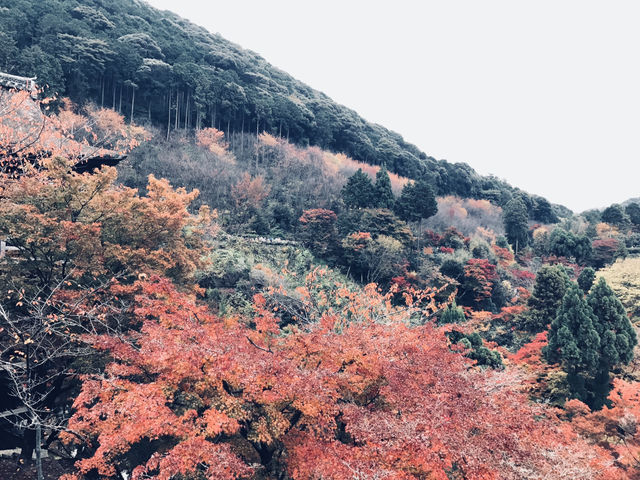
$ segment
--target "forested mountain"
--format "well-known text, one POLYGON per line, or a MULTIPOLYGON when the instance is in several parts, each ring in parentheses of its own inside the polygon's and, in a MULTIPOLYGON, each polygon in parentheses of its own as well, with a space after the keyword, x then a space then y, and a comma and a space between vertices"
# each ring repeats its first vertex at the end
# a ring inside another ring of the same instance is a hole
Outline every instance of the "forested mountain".
MULTIPOLYGON (((27 76, 35 75, 47 93, 66 95, 79 104, 88 101, 113 108, 129 117, 133 116, 139 121, 145 119, 170 130, 211 126, 226 132, 264 132, 283 137, 299 145, 316 145, 335 152, 343 152, 357 160, 376 165, 385 165, 391 171, 406 177, 427 180, 439 195, 449 194, 487 199, 503 207, 518 190, 494 177, 482 177, 466 164, 453 164, 430 157, 395 133, 377 124, 369 123, 352 110, 339 104, 268 63, 260 56, 167 11, 160 11, 139 0, 44 0, 36 2, 25 0, 0 0, 0 71, 27 76)), ((545 199, 524 194, 524 199, 531 219, 547 222, 555 219, 545 199)), ((555 213, 565 217, 569 212, 556 206, 555 213)))
POLYGON ((452 479, 526 479, 631 480, 640 478, 640 350, 637 331, 640 324, 640 202, 631 201, 576 215, 492 178, 481 177, 468 166, 433 160, 382 127, 374 125, 266 63, 262 58, 167 12, 160 12, 137 0, 42 1, 0 0, 0 70, 37 77, 45 88, 40 100, 24 81, 0 89, 0 448, 21 450, 18 458, 0 458, 0 479, 24 480, 217 479, 253 480, 452 479))

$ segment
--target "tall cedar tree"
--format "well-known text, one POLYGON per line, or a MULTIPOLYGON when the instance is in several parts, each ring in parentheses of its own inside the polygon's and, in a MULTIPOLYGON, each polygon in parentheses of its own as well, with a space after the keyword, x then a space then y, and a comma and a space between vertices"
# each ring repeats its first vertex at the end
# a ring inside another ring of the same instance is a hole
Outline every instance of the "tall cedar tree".
POLYGON ((523 316, 524 326, 528 331, 536 333, 544 330, 555 318, 559 307, 566 292, 567 286, 570 281, 562 266, 553 266, 545 265, 539 271, 536 277, 533 293, 527 302, 529 309, 527 313, 523 316))
POLYGON ((585 267, 579 275, 577 279, 578 284, 585 294, 589 292, 595 280, 595 270, 591 267, 585 267))
POLYGON ((506 204, 504 211, 503 218, 506 235, 509 242, 512 246, 517 254, 519 250, 527 245, 528 237, 528 213, 526 205, 520 197, 515 197, 506 204))
POLYGON ((342 195, 345 205, 349 208, 367 208, 375 205, 376 201, 375 189, 368 175, 361 170, 363 169, 358 169, 348 180, 342 191, 342 195))
POLYGON ((415 182, 406 184, 403 188, 400 196, 396 202, 396 214, 403 220, 410 222, 414 222, 431 217, 437 213, 437 204, 433 190, 430 184, 423 180, 419 180, 415 182))
POLYGON ((374 185, 376 198, 376 206, 379 208, 393 209, 395 202, 395 198, 392 191, 391 182, 386 168, 384 165, 376 174, 376 180, 374 185))
POLYGON ((633 357, 633 349, 637 343, 637 339, 635 331, 629 320, 624 307, 613 291, 607 284, 604 278, 600 278, 587 297, 588 302, 597 320, 595 326, 600 338, 599 362, 598 371, 594 378, 594 383, 591 390, 594 396, 594 407, 600 408, 609 394, 610 388, 609 372, 618 365, 629 363, 633 357))
POLYGON ((546 360, 552 363, 560 363, 567 376, 570 391, 573 397, 592 406, 598 404, 589 388, 593 382, 592 374, 599 371, 601 364, 601 342, 597 327, 599 321, 594 314, 577 284, 571 283, 563 299, 556 317, 551 324, 548 336, 548 345, 543 350, 546 360))

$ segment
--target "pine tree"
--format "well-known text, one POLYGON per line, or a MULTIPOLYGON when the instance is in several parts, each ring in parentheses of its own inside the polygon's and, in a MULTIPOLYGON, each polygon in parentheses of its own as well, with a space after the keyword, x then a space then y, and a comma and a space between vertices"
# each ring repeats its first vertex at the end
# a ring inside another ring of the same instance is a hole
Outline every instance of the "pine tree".
POLYGON ((598 368, 590 389, 593 395, 593 405, 599 409, 604 403, 610 391, 610 385, 609 372, 618 365, 627 364, 632 360, 634 347, 637 343, 636 334, 629 320, 624 307, 613 291, 607 284, 604 278, 600 278, 587 297, 587 301, 597 320, 594 326, 600 337, 600 355, 598 368))
POLYGON ((600 364, 600 337, 596 328, 598 320, 583 295, 577 284, 571 283, 567 290, 557 314, 551 325, 548 336, 548 345, 543 350, 545 358, 552 363, 560 363, 567 374, 567 379, 572 396, 590 405, 594 404, 593 397, 588 387, 591 382, 590 375, 597 370, 600 364))
POLYGON ((528 237, 528 213, 526 205, 520 197, 515 197, 507 203, 504 209, 503 219, 506 235, 509 242, 512 246, 517 254, 519 250, 527 245, 528 237))
POLYGON ((342 195, 344 202, 348 208, 366 208, 374 206, 376 203, 376 198, 375 189, 368 175, 363 172, 362 169, 358 169, 348 180, 342 190, 342 195))
POLYGON ((376 180, 374 185, 376 198, 377 207, 382 208, 393 209, 395 202, 395 198, 391 186, 391 182, 386 168, 384 165, 376 174, 376 180))
POLYGON ((566 292, 567 286, 569 279, 562 266, 551 266, 545 265, 539 271, 536 277, 536 281, 532 295, 528 300, 529 311, 523 317, 525 329, 532 332, 536 333, 545 329, 547 325, 555 319, 558 309, 566 292))
POLYGON ((395 205, 397 215, 402 219, 408 222, 413 222, 428 218, 437 213, 437 203, 431 186, 425 180, 419 180, 413 183, 409 183, 404 186, 400 196, 395 205))
POLYGON ((462 309, 456 305, 455 301, 442 311, 439 321, 442 324, 461 323, 465 322, 466 318, 462 309))
POLYGON ((592 286, 595 279, 595 270, 591 267, 586 267, 580 274, 577 279, 578 284, 585 294, 588 293, 592 286))

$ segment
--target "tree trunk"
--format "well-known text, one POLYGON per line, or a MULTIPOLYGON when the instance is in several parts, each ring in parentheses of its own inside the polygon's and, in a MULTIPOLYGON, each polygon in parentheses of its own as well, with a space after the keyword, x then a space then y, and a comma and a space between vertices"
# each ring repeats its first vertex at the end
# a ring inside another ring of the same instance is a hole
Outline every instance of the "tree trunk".
POLYGON ((171 117, 171 99, 172 93, 170 87, 168 97, 168 113, 167 132, 167 141, 169 138, 170 133, 171 117))
POLYGON ((122 111, 122 85, 120 85, 119 102, 118 109, 118 113, 121 113, 122 111))
POLYGON ((116 102, 116 86, 115 79, 112 78, 112 110, 115 110, 116 102))
POLYGON ((243 108, 242 120, 241 131, 241 155, 243 158, 244 150, 244 123, 245 119, 244 110, 243 108))
POLYGON ((42 468, 42 430, 39 421, 36 426, 36 439, 35 444, 36 460, 37 476, 37 480, 44 480, 42 468))
POLYGON ((132 86, 132 94, 131 107, 130 124, 134 123, 133 122, 134 112, 135 94, 135 87, 132 86))
POLYGON ((176 112, 175 119, 174 130, 178 130, 179 128, 179 115, 180 109, 179 110, 180 105, 179 96, 180 91, 176 90, 176 112))
POLYGON ((105 81, 104 74, 101 78, 101 108, 105 107, 104 106, 105 85, 105 81))
POLYGON ((259 117, 257 117, 256 124, 256 173, 258 169, 259 157, 259 145, 258 141, 259 129, 259 117))
POLYGON ((184 127, 185 131, 186 131, 189 125, 190 109, 190 92, 187 92, 187 96, 185 108, 185 118, 184 127))
POLYGON ((33 453, 35 449, 36 437, 36 433, 33 429, 27 428, 24 432, 22 438, 22 443, 21 447, 20 460, 26 462, 30 462, 32 459, 33 453))

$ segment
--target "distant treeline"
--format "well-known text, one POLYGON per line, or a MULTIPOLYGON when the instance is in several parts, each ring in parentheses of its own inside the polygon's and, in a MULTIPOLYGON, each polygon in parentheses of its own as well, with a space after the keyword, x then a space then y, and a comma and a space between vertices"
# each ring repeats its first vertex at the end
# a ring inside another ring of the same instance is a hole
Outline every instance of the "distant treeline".
MULTIPOLYGON (((429 157, 399 135, 381 126, 366 121, 356 113, 267 63, 262 57, 167 11, 160 11, 138 0, 39 0, 0 0, 0 70, 21 75, 36 75, 46 93, 64 95, 81 104, 87 101, 112 108, 138 121, 147 120, 166 129, 168 136, 172 130, 213 126, 228 133, 247 132, 265 132, 284 137, 300 145, 316 145, 328 150, 345 153, 355 159, 376 165, 385 164, 389 170, 405 177, 427 179, 438 195, 454 194, 466 197, 487 199, 504 206, 517 190, 495 177, 482 177, 466 164, 454 164, 429 157)), ((564 215, 570 213, 557 206, 550 218, 548 204, 542 198, 525 195, 531 218, 541 221, 553 221, 556 213, 564 215)))

